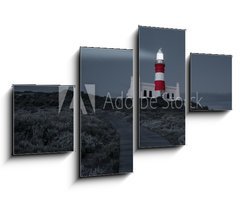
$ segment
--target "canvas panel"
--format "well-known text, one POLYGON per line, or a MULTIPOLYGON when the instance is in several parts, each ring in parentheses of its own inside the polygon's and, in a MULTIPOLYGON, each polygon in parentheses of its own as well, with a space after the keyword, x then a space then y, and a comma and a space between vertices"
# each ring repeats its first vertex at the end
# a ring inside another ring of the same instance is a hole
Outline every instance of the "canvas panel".
POLYGON ((170 147, 185 144, 185 107, 184 103, 185 99, 185 30, 150 27, 139 26, 138 33, 138 56, 139 78, 139 148, 147 148, 170 147))
POLYGON ((84 177, 110 175, 132 172, 133 168, 133 159, 132 128, 132 96, 130 86, 132 74, 132 50, 120 49, 95 48, 81 47, 80 52, 80 139, 80 177, 84 177))
POLYGON ((221 111, 232 110, 232 56, 230 55, 203 54, 196 53, 191 53, 190 58, 190 92, 189 90, 190 98, 189 111, 192 112, 200 111, 207 112, 221 111))
POLYGON ((39 154, 52 153, 58 153, 62 152, 73 151, 73 100, 74 90, 73 86, 65 85, 13 85, 13 155, 39 154))

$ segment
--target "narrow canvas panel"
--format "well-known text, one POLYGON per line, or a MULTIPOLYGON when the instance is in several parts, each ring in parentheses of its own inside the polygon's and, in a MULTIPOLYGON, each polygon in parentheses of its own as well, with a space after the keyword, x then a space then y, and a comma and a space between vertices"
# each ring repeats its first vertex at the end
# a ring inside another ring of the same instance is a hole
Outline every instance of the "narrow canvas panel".
POLYGON ((138 56, 139 56, 138 64, 139 68, 139 148, 149 148, 168 147, 185 144, 185 107, 184 103, 185 99, 185 30, 160 28, 139 26, 138 32, 139 42, 138 56))
POLYGON ((63 85, 13 85, 13 155, 35 154, 54 153, 73 151, 73 92, 74 94, 73 86, 63 85))
POLYGON ((191 53, 190 58, 190 89, 189 93, 190 97, 189 110, 190 112, 197 111, 201 111, 208 112, 232 110, 232 55, 223 55, 205 54, 191 53))
POLYGON ((93 48, 81 47, 80 52, 80 127, 80 177, 84 177, 110 175, 132 172, 133 168, 132 120, 132 100, 133 96, 132 91, 132 67, 133 63, 132 54, 132 50, 99 48, 93 48))

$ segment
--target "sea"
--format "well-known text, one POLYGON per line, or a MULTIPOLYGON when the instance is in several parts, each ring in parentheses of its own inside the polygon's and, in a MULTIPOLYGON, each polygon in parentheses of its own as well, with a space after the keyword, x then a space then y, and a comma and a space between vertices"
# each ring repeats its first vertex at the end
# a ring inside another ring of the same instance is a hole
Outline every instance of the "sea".
POLYGON ((209 106, 207 107, 211 110, 231 110, 232 108, 232 94, 228 93, 229 94, 221 94, 203 93, 198 93, 198 95, 192 93, 192 97, 196 97, 191 100, 195 102, 196 102, 196 98, 198 97, 199 101, 202 106, 209 106))

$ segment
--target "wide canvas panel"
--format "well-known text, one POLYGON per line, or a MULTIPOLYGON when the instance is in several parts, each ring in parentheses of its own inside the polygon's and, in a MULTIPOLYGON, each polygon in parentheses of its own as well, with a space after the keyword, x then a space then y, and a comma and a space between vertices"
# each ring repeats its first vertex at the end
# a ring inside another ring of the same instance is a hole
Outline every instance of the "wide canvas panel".
POLYGON ((230 55, 203 54, 196 53, 191 53, 190 58, 190 89, 189 93, 190 99, 189 110, 190 112, 199 111, 209 112, 220 111, 232 110, 232 56, 230 55))
POLYGON ((80 177, 84 177, 110 175, 132 172, 133 166, 132 117, 132 100, 133 98, 131 86, 133 61, 132 56, 132 50, 120 49, 94 48, 82 47, 80 49, 80 177))
POLYGON ((138 49, 139 83, 139 148, 151 148, 176 146, 185 144, 185 74, 185 30, 150 27, 139 26, 138 33, 138 49))
POLYGON ((13 155, 37 154, 52 153, 58 153, 62 152, 73 151, 73 100, 74 90, 73 86, 63 85, 13 85, 13 155))

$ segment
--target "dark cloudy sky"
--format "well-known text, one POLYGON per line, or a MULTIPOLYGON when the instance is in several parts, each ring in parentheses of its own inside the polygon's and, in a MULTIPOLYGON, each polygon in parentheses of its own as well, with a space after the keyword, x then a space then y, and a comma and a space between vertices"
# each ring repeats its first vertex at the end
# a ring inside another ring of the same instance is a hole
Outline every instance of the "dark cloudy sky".
POLYGON ((228 56, 222 55, 200 54, 191 54, 190 60, 190 64, 191 68, 190 67, 191 79, 191 92, 195 93, 196 92, 203 93, 222 94, 226 94, 231 93, 232 87, 232 58, 229 54, 228 56))
POLYGON ((139 26, 139 54, 140 76, 140 81, 145 82, 154 83, 154 75, 155 71, 154 66, 155 62, 156 54, 159 48, 161 48, 164 54, 165 60, 165 79, 166 85, 171 86, 176 86, 176 82, 179 82, 181 94, 185 94, 185 30, 168 29, 147 27, 139 26))
POLYGON ((81 69, 80 73, 81 89, 85 91, 84 84, 96 84, 96 95, 102 96, 106 96, 109 91, 112 97, 116 97, 121 95, 121 91, 123 91, 125 97, 130 85, 130 79, 132 75, 133 61, 132 50, 118 49, 96 48, 81 47, 80 53, 80 57, 81 61, 80 64, 81 69))

